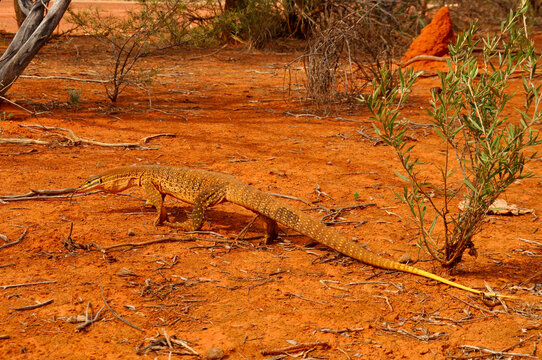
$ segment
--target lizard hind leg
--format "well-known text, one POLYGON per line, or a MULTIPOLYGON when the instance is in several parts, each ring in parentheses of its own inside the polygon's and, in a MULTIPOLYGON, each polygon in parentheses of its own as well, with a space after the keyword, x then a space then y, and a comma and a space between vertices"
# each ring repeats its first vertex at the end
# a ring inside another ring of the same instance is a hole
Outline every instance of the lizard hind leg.
POLYGON ((274 242, 278 237, 279 228, 277 222, 274 220, 268 217, 264 216, 262 216, 264 221, 265 221, 265 227, 266 233, 264 239, 264 244, 268 245, 274 242))
POLYGON ((195 198, 192 212, 190 216, 190 219, 180 223, 169 222, 165 222, 166 225, 176 228, 179 228, 186 231, 196 231, 200 230, 205 220, 205 213, 207 209, 223 201, 226 194, 226 186, 223 184, 218 184, 216 185, 212 185, 203 189, 195 198))

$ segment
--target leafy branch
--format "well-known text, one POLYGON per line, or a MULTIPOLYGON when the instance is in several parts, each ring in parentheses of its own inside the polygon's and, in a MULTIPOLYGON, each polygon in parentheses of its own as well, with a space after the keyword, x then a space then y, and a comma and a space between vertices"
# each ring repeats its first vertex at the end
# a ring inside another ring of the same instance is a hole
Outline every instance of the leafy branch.
MULTIPOLYGON (((384 82, 374 86, 374 91, 366 100, 377 126, 377 132, 383 141, 395 149, 405 174, 397 173, 399 177, 407 183, 398 197, 407 204, 420 233, 419 246, 423 247, 445 267, 454 267, 468 248, 471 255, 477 255, 472 238, 480 231, 489 207, 505 189, 516 181, 533 175, 524 171, 525 162, 533 158, 535 154, 525 155, 527 149, 539 144, 538 131, 532 128, 542 120, 540 86, 535 84, 534 79, 540 59, 536 54, 533 43, 529 38, 525 18, 528 8, 528 1, 522 1, 517 11, 511 12, 502 24, 499 34, 476 40, 478 28, 476 24, 470 26, 468 30, 458 36, 455 44, 450 45, 450 54, 447 73, 439 73, 440 83, 439 91, 432 92, 431 106, 428 110, 434 130, 441 138, 445 147, 442 159, 435 159, 439 181, 428 181, 422 169, 427 169, 427 165, 413 156, 414 146, 408 144, 405 135, 407 127, 397 120, 408 94, 418 75, 409 69, 399 74, 400 80, 398 85, 391 88, 384 82), (521 109, 516 109, 520 119, 514 119, 505 114, 515 93, 509 93, 509 82, 513 73, 521 72, 523 87, 524 103, 521 109), (458 196, 462 196, 466 206, 463 211, 452 211, 452 206, 459 202, 458 196), (478 60, 472 53, 481 41, 483 48, 482 59, 478 60), (443 240, 444 246, 438 245, 443 240)), ((384 68, 382 78, 388 73, 384 68)))

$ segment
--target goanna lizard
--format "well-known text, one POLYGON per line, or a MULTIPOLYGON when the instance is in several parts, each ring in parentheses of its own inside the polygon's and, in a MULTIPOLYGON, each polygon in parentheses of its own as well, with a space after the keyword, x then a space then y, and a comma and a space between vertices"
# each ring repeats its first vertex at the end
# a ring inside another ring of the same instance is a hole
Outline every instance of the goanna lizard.
POLYGON ((168 225, 188 231, 200 230, 204 222, 206 209, 222 202, 228 201, 253 211, 263 217, 266 226, 266 238, 268 242, 277 238, 278 234, 277 222, 295 230, 302 234, 339 252, 372 266, 410 273, 438 281, 445 284, 474 293, 502 297, 506 296, 485 292, 467 287, 429 272, 385 258, 367 250, 303 212, 274 197, 252 187, 242 182, 233 176, 212 171, 168 166, 130 166, 111 169, 97 176, 92 176, 76 190, 80 192, 99 190, 116 193, 135 186, 143 187, 148 196, 147 203, 154 206, 158 212, 154 221, 155 225, 168 225), (194 204, 190 219, 182 223, 172 223, 168 221, 167 212, 163 202, 166 195, 170 195, 185 202, 194 204))

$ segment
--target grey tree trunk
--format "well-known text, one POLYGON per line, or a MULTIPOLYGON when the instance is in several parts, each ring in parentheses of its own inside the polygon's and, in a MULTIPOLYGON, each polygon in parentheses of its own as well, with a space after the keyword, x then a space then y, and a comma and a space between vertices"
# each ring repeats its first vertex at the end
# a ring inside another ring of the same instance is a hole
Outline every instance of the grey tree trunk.
POLYGON ((33 0, 13 0, 15 14, 18 27, 20 27, 24 21, 24 20, 28 14, 32 5, 33 0))
POLYGON ((49 4, 49 0, 37 1, 33 3, 32 0, 19 0, 19 4, 23 12, 27 11, 26 17, 7 49, 0 58, 0 96, 3 96, 28 65, 33 58, 47 41, 60 21, 72 0, 55 0, 45 14, 45 6, 49 4))

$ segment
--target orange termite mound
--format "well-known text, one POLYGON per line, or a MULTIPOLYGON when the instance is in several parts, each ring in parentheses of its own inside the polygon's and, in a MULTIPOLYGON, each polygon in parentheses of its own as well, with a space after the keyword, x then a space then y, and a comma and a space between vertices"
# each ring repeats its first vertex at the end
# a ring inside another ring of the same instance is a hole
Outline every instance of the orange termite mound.
POLYGON ((402 59, 403 62, 419 55, 424 55, 443 56, 449 54, 448 46, 454 37, 450 15, 448 7, 442 7, 434 16, 430 24, 423 28, 420 34, 412 43, 409 49, 405 54, 402 59))

